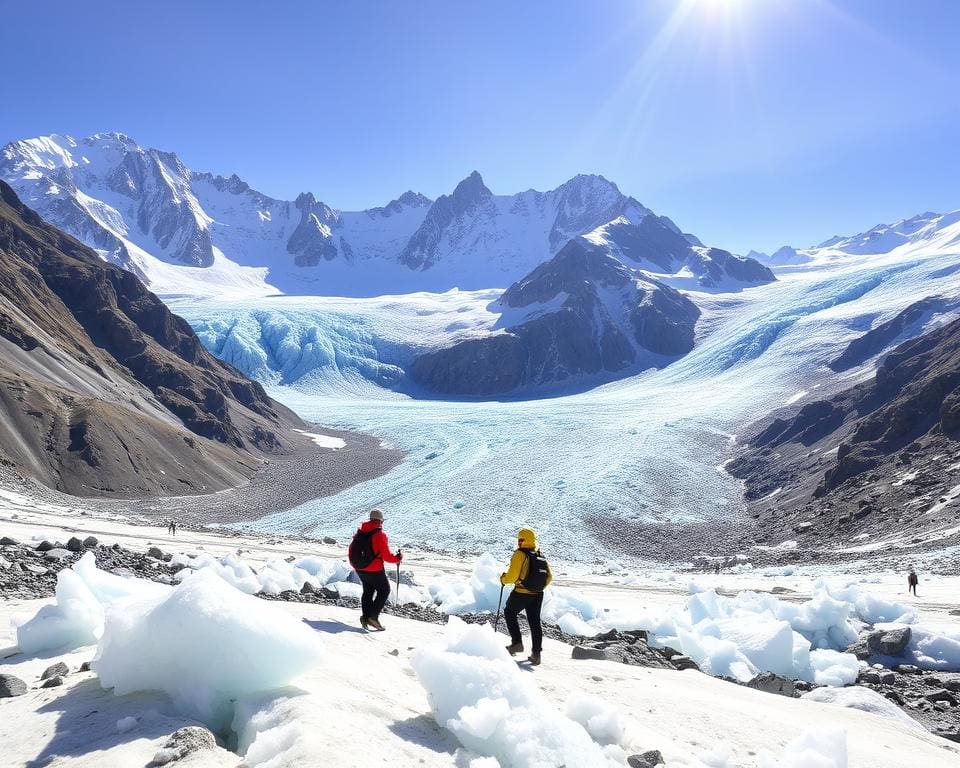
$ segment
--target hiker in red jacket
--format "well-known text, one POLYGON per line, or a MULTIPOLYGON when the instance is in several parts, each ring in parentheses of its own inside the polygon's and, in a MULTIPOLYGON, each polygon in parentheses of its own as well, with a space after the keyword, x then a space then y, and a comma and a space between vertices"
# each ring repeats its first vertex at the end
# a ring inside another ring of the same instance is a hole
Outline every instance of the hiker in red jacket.
POLYGON ((379 623, 379 615, 389 596, 390 586, 384 567, 384 563, 396 564, 402 561, 402 550, 393 555, 389 547, 388 539, 382 528, 384 516, 380 509, 372 509, 369 515, 369 520, 361 525, 354 537, 349 549, 349 558, 361 581, 363 588, 361 603, 361 624, 364 628, 381 631, 385 628, 379 623))

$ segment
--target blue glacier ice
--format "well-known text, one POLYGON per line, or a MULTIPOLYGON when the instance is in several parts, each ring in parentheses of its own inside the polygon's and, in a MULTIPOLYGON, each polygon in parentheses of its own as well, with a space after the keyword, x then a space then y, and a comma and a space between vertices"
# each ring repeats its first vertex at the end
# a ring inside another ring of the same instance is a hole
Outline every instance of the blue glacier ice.
POLYGON ((508 549, 518 524, 534 524, 546 549, 556 556, 590 563, 643 557, 630 533, 636 523, 692 521, 733 516, 741 510, 741 483, 721 470, 737 434, 778 408, 826 395, 870 375, 868 367, 837 376, 824 367, 856 336, 923 296, 960 296, 959 253, 906 257, 892 255, 782 271, 777 283, 734 294, 693 294, 703 312, 694 351, 673 365, 569 395, 520 401, 465 402, 418 399, 405 394, 403 369, 418 352, 494 328, 499 316, 490 309, 497 292, 457 292, 362 299, 276 297, 243 303, 180 300, 173 303, 214 353, 266 384, 270 394, 319 424, 371 433, 407 452, 406 459, 387 475, 253 523, 255 529, 349 536, 364 511, 375 504, 389 510, 391 536, 396 542, 454 550, 508 549), (613 531, 623 545, 615 553, 597 546, 597 531, 613 531))

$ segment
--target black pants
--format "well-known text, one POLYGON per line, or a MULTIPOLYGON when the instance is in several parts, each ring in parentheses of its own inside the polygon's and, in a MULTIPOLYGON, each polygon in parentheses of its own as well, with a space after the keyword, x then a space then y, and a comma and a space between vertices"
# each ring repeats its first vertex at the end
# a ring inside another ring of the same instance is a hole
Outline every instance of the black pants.
POLYGON ((531 594, 525 594, 513 591, 508 598, 504 611, 505 622, 511 637, 511 641, 515 644, 522 643, 522 637, 519 625, 518 616, 521 611, 525 611, 528 623, 530 627, 533 652, 540 653, 542 649, 542 630, 540 617, 543 599, 543 593, 531 594))
POLYGON ((377 619, 386 603, 390 593, 390 585, 385 570, 377 571, 357 571, 363 587, 363 591, 361 599, 362 617, 377 619))

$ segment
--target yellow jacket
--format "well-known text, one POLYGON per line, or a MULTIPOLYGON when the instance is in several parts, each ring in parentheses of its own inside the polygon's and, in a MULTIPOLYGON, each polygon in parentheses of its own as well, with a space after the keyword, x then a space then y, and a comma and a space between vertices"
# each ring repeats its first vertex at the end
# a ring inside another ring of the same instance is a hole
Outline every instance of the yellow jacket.
MULTIPOLYGON (((518 543, 523 543, 513 554, 507 572, 501 575, 501 585, 515 584, 515 591, 521 594, 537 594, 522 587, 518 582, 522 582, 526 575, 529 567, 528 558, 524 550, 537 550, 535 533, 532 529, 524 528, 518 534, 518 543)), ((552 582, 552 574, 548 563, 547 568, 547 579, 544 589, 552 582)))

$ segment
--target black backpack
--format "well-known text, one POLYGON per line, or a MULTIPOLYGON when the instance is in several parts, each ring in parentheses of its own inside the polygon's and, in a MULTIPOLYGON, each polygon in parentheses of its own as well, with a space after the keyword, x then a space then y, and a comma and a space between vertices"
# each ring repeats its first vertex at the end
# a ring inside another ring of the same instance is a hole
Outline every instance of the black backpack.
POLYGON ((530 592, 542 592, 546 588, 549 570, 546 558, 541 554, 539 550, 522 550, 527 557, 527 573, 517 585, 530 592))
POLYGON ((367 568, 377 559, 378 555, 374 552, 372 544, 372 539, 375 534, 381 530, 379 527, 366 532, 359 530, 355 533, 348 550, 348 558, 351 565, 354 569, 359 570, 367 568))

